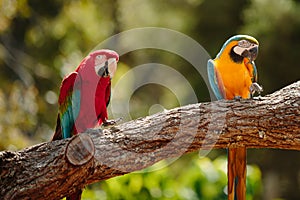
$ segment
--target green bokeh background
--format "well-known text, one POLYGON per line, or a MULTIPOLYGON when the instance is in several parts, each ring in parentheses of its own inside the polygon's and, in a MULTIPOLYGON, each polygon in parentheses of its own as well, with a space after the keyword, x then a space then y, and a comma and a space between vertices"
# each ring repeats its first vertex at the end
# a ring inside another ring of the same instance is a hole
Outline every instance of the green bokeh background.
MULTIPOLYGON (((60 82, 65 75, 73 70, 86 55, 101 42, 118 33, 135 28, 150 27, 162 27, 178 31, 192 38, 201 44, 213 58, 217 54, 225 40, 235 34, 250 34, 260 41, 260 50, 256 63, 258 68, 259 82, 264 88, 264 96, 300 79, 300 71, 297 60, 300 55, 300 0, 294 0, 184 0, 104 0, 100 1, 94 0, 85 1, 71 0, 60 1, 56 0, 47 1, 35 0, 0 0, 0 150, 18 150, 31 145, 50 140, 56 121, 58 95, 60 82)), ((99 195, 104 199, 225 199, 226 175, 226 150, 213 150, 204 158, 199 158, 198 153, 188 154, 167 165, 163 162, 158 164, 165 166, 160 169, 150 170, 114 178, 110 180, 88 186, 83 194, 83 199, 99 199, 99 195)), ((248 172, 247 199, 300 199, 300 152, 290 151, 257 149, 248 151, 248 172)), ((193 87, 199 102, 210 101, 208 90, 202 79, 188 62, 172 53, 153 49, 141 49, 121 56, 116 76, 113 80, 114 85, 123 74, 136 66, 155 61, 172 67, 182 74, 193 87)), ((177 98, 166 88, 153 84, 141 87, 133 95, 130 102, 130 113, 133 118, 145 116, 153 112, 152 105, 159 105, 168 109, 179 106, 177 98)))

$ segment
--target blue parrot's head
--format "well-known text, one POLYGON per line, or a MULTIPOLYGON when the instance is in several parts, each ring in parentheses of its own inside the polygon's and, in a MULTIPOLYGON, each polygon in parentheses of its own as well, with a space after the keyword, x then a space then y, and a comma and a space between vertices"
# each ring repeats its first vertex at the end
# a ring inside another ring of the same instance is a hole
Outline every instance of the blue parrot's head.
POLYGON ((259 44, 257 40, 253 37, 248 35, 235 35, 227 40, 224 44, 221 50, 217 56, 218 57, 220 57, 225 53, 229 54, 230 58, 235 62, 238 63, 242 62, 244 58, 247 58, 251 62, 255 60, 258 54, 258 48, 259 44))

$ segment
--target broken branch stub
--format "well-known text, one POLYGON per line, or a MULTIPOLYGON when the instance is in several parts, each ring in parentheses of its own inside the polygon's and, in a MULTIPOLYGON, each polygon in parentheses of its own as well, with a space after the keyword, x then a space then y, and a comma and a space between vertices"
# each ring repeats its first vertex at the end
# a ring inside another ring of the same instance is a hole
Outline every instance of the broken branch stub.
POLYGON ((65 154, 68 161, 70 163, 73 165, 78 166, 82 165, 86 163, 91 160, 92 157, 94 157, 95 151, 94 143, 89 135, 85 133, 81 133, 72 138, 67 145, 67 146, 65 154))

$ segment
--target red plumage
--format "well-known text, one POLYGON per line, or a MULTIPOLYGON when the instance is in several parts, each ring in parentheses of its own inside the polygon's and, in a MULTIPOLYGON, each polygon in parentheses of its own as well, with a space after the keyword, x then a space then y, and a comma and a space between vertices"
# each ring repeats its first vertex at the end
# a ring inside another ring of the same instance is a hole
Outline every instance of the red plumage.
MULTIPOLYGON (((111 77, 110 71, 113 75, 116 69, 116 62, 118 61, 119 57, 116 52, 109 50, 98 50, 91 53, 85 58, 81 62, 74 72, 65 77, 62 82, 60 89, 60 93, 58 101, 59 109, 55 133, 52 140, 56 140, 70 137, 106 122, 108 118, 107 107, 110 99, 111 87, 111 77)), ((77 191, 66 199, 74 200, 80 199, 81 191, 77 191)))

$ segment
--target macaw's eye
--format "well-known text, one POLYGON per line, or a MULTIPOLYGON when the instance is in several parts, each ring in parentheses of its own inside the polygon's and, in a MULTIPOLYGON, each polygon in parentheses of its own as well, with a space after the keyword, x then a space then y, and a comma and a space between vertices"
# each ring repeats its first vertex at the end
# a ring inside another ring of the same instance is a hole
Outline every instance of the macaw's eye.
POLYGON ((251 45, 252 44, 248 41, 246 40, 242 40, 238 42, 238 46, 244 48, 249 48, 251 45))
POLYGON ((103 55, 97 55, 96 58, 98 59, 102 59, 103 57, 103 55))

